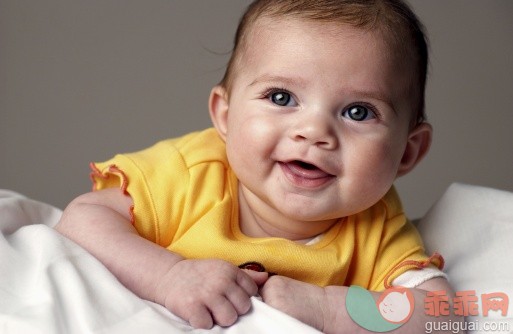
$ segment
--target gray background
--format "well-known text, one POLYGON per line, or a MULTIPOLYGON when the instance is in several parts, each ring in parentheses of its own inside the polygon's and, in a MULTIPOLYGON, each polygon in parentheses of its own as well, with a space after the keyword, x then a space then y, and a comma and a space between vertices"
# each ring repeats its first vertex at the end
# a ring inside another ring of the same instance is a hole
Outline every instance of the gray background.
MULTIPOLYGON (((90 189, 88 162, 105 160, 116 153, 142 149, 160 139, 176 136, 209 126, 207 99, 211 87, 221 78, 239 16, 249 1, 235 0, 149 0, 0 0, 0 188, 10 189, 62 208, 74 197, 90 189)), ((432 59, 427 95, 428 118, 436 130, 431 153, 417 169, 396 182, 407 211, 413 217, 422 216, 452 182, 463 182, 513 191, 513 19, 513 0, 411 0, 412 5, 427 27, 431 41, 432 59)))

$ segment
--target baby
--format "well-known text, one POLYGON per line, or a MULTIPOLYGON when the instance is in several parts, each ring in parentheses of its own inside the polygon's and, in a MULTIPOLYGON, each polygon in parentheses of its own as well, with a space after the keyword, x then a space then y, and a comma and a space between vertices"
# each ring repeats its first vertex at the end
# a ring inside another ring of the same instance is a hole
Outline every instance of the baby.
MULTIPOLYGON (((94 191, 78 197, 66 209, 56 229, 82 246, 99 259, 122 283, 142 298, 159 303, 197 328, 231 325, 251 308, 250 297, 259 294, 264 302, 324 332, 354 332, 362 329, 350 320, 345 308, 345 295, 350 285, 358 285, 370 291, 377 300, 381 291, 396 284, 411 288, 418 301, 430 290, 452 291, 440 270, 443 261, 439 255, 427 256, 417 232, 405 217, 393 185, 394 180, 412 170, 429 150, 432 128, 424 120, 424 93, 428 58, 426 41, 420 24, 408 6, 401 1, 257 0, 249 6, 239 25, 233 53, 222 82, 211 90, 209 109, 214 128, 163 141, 141 152, 119 155, 107 162, 92 164, 94 191)), ((422 331, 427 318, 419 306, 408 323, 398 329, 408 333, 422 331)))

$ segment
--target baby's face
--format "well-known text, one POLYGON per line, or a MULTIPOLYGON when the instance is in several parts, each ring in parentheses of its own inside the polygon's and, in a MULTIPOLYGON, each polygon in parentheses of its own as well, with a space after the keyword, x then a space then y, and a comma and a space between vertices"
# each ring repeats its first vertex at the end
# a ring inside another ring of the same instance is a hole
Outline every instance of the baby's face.
POLYGON ((242 185, 242 190, 255 202, 286 218, 305 221, 330 220, 359 212, 374 204, 387 192, 401 168, 401 161, 409 133, 408 128, 411 113, 408 89, 411 79, 399 70, 379 34, 343 25, 319 23, 295 19, 277 20, 260 19, 249 36, 248 46, 237 69, 230 94, 226 139, 229 160, 242 185))

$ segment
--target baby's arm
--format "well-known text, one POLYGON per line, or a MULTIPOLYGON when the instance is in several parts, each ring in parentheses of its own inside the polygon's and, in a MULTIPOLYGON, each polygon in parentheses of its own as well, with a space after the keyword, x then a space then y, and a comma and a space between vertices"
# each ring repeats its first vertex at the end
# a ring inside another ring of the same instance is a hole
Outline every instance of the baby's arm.
POLYGON ((249 297, 256 294, 258 290, 257 284, 262 284, 267 278, 266 273, 261 273, 244 271, 229 263, 221 260, 189 260, 141 237, 130 222, 130 208, 132 204, 131 198, 118 189, 108 189, 82 195, 69 204, 56 228, 60 233, 73 240, 87 250, 99 260, 128 288, 140 297, 161 304, 177 315, 190 322, 193 327, 202 328, 210 328, 215 323, 224 326, 232 325, 239 315, 245 314, 249 310, 251 305, 249 297))
MULTIPOLYGON (((274 276, 269 278, 260 291, 264 302, 326 333, 370 333, 355 323, 348 314, 346 308, 346 298, 348 287, 342 286, 330 286, 323 288, 281 276, 274 276)), ((424 307, 424 299, 428 291, 445 291, 448 297, 452 298, 453 291, 445 278, 438 277, 429 280, 410 290, 414 295, 415 307, 411 318, 402 326, 391 332, 394 333, 420 333, 425 331, 426 322, 450 322, 464 321, 452 313, 448 316, 431 317, 426 314, 424 307)), ((370 292, 377 301, 381 293, 370 292)))

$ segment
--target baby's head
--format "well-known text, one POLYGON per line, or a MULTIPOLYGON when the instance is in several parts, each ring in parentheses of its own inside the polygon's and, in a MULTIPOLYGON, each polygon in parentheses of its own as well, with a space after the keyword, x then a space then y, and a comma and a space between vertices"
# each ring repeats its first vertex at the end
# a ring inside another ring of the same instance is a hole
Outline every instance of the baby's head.
POLYGON ((401 0, 256 0, 247 9, 240 21, 235 37, 233 51, 223 78, 220 84, 229 92, 238 70, 242 66, 245 51, 251 42, 250 33, 256 22, 263 18, 275 19, 294 18, 323 22, 346 24, 354 27, 379 33, 383 38, 393 55, 403 64, 405 71, 411 73, 412 101, 412 117, 411 126, 422 123, 425 119, 425 92, 428 64, 428 47, 423 25, 407 4, 401 0))
MULTIPOLYGON (((237 32, 235 48, 222 83, 213 88, 209 103, 211 118, 220 136, 224 140, 229 163, 239 180, 244 197, 257 214, 280 222, 278 230, 300 225, 297 221, 323 221, 327 227, 336 219, 365 210, 380 200, 388 191, 396 178, 409 172, 427 152, 431 137, 431 127, 423 121, 424 89, 426 79, 427 47, 422 29, 414 14, 402 2, 387 0, 338 0, 261 0, 253 3, 243 17, 237 32)), ((301 231, 308 230, 312 224, 298 227, 301 231)))

